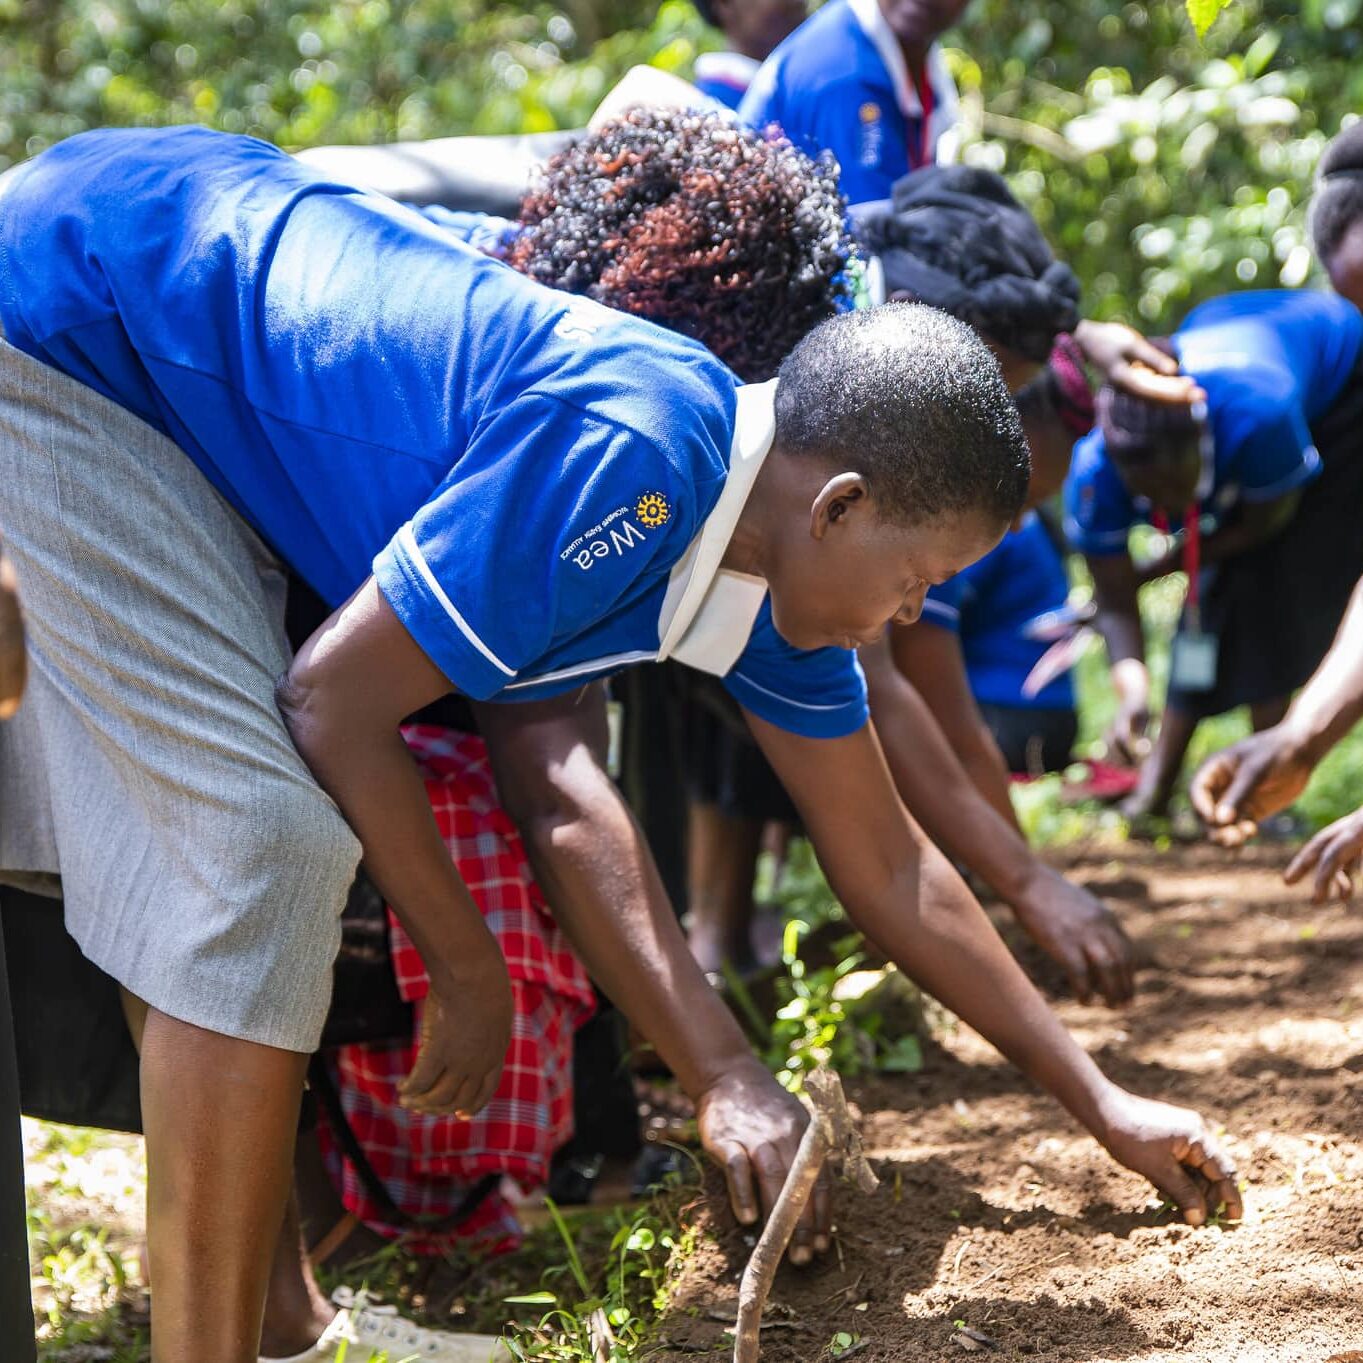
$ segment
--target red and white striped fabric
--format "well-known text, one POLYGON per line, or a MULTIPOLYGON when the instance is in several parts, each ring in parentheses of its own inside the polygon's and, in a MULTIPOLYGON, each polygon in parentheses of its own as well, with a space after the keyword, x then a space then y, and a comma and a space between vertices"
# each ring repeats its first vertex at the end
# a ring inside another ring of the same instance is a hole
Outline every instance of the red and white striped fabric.
MULTIPOLYGON (((397 1085, 415 1062, 416 1046, 350 1045, 335 1052, 334 1070, 343 1105, 355 1134, 397 1205, 413 1216, 437 1218, 452 1213, 469 1187, 491 1173, 509 1176, 527 1190, 546 1182, 551 1154, 572 1135, 572 1052, 574 1032, 595 1007, 590 981, 544 903, 514 824, 499 804, 484 744, 479 738, 431 726, 409 726, 402 732, 423 773, 436 822, 458 870, 502 948, 511 978, 514 1002, 513 1031, 500 1086, 490 1105, 471 1120, 409 1113, 398 1104, 397 1085)), ((371 1228, 417 1252, 433 1253, 476 1239, 497 1248, 514 1244, 519 1230, 509 1204, 494 1192, 458 1230, 436 1236, 415 1234, 387 1222, 322 1124, 323 1148, 346 1207, 371 1228)), ((429 984, 419 953, 390 911, 393 960, 400 990, 419 1012, 429 984)))

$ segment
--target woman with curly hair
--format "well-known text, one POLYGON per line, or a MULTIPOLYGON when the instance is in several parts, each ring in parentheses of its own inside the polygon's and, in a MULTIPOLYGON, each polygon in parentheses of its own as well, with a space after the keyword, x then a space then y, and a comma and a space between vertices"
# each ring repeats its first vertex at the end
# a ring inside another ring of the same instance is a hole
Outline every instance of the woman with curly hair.
POLYGON ((852 250, 835 163, 827 155, 812 160, 782 137, 765 136, 715 114, 686 110, 636 109, 552 157, 535 178, 515 221, 427 207, 426 217, 541 283, 653 321, 700 341, 747 383, 770 379, 795 344, 820 321, 852 305, 848 266, 852 250))

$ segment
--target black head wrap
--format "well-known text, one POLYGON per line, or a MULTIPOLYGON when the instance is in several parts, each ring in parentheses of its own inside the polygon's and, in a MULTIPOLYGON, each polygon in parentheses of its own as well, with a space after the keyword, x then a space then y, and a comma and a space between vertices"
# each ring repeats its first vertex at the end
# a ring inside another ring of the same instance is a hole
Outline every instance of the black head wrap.
POLYGON ((930 166, 916 171, 896 182, 889 205, 871 205, 855 214, 854 233, 869 253, 880 256, 887 294, 903 293, 962 319, 987 339, 1040 363, 1046 360, 1058 335, 1073 329, 1078 320, 1079 281, 1069 267, 1057 261, 1035 221, 996 173, 965 166, 930 166))
POLYGON ((1320 158, 1310 212, 1310 231, 1317 258, 1327 266, 1345 235, 1356 222, 1363 221, 1363 121, 1359 121, 1342 130, 1326 147, 1320 158))
MULTIPOLYGON (((1201 422, 1196 409, 1181 403, 1161 403, 1104 385, 1096 399, 1096 418, 1109 454, 1118 465, 1148 461, 1163 452, 1172 451, 1200 434, 1201 422)), ((1153 338, 1151 343, 1176 359, 1174 347, 1165 339, 1153 338)))

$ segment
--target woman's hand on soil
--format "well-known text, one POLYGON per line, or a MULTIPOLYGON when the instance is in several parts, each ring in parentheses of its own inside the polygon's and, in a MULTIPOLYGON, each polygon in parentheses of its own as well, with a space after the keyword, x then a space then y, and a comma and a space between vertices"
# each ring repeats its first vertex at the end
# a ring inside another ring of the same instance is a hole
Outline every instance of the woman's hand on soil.
POLYGON ((1323 903, 1334 897, 1345 902, 1354 895, 1356 878, 1363 860, 1363 808, 1328 826, 1309 840, 1288 865, 1283 877, 1288 884, 1295 884, 1314 870, 1312 898, 1315 903, 1323 903))
POLYGON ((1177 1205, 1186 1224, 1200 1226, 1221 1208, 1228 1220, 1237 1221, 1243 1217, 1243 1204, 1233 1163, 1197 1113, 1175 1106, 1142 1098, 1115 1087, 1109 1097, 1096 1136, 1118 1162, 1147 1178, 1165 1198, 1177 1205))
POLYGON ((1178 361, 1160 349, 1131 327, 1118 322, 1095 322, 1085 319, 1076 327, 1074 335, 1087 360, 1102 376, 1104 381, 1136 396, 1171 405, 1189 406, 1198 401, 1205 401, 1205 393, 1191 376, 1179 373, 1178 361))
POLYGON ((1204 761, 1192 780, 1190 795, 1195 810, 1208 829, 1209 839, 1225 847, 1238 847, 1256 834, 1259 821, 1291 804, 1307 785, 1314 763, 1279 729, 1269 729, 1234 744, 1204 761))
POLYGON ((1044 951, 1064 968, 1075 996, 1085 1004, 1096 993, 1111 1007, 1129 1002, 1134 992, 1134 954, 1132 945, 1113 912, 1087 890, 1046 867, 1046 873, 1015 909, 1019 923, 1044 951))
POLYGON ((490 954, 481 943, 457 975, 444 977, 439 983, 433 973, 430 991, 422 1008, 418 1055, 412 1071, 397 1088, 401 1105, 411 1111, 429 1115, 453 1113, 464 1118, 474 1115, 489 1102, 497 1088, 510 1039, 513 1016, 513 999, 504 959, 489 932, 490 954))
MULTIPOLYGON (((706 1151, 724 1172, 733 1212, 742 1225, 753 1225, 770 1212, 779 1197, 809 1118, 800 1102, 783 1089, 754 1057, 735 1064, 697 1099, 699 1132, 706 1151)), ((828 1175, 822 1172, 792 1238, 788 1255, 793 1264, 805 1264, 830 1245, 831 1203, 828 1175)))
POLYGON ((1120 762, 1125 762, 1130 766, 1139 766, 1150 754, 1150 741, 1146 733, 1150 725, 1150 710, 1144 701, 1134 701, 1129 703, 1119 703, 1118 711, 1107 736, 1108 751, 1120 762))

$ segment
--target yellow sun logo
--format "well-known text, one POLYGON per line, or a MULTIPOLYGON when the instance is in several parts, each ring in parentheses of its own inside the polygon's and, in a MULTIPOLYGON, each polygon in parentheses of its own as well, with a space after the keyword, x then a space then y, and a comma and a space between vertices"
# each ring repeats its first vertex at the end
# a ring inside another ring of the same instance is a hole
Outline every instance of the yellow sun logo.
POLYGON ((640 496, 636 504, 635 512, 637 520, 646 528, 656 528, 665 524, 669 519, 670 511, 666 498, 661 494, 650 492, 640 496))

